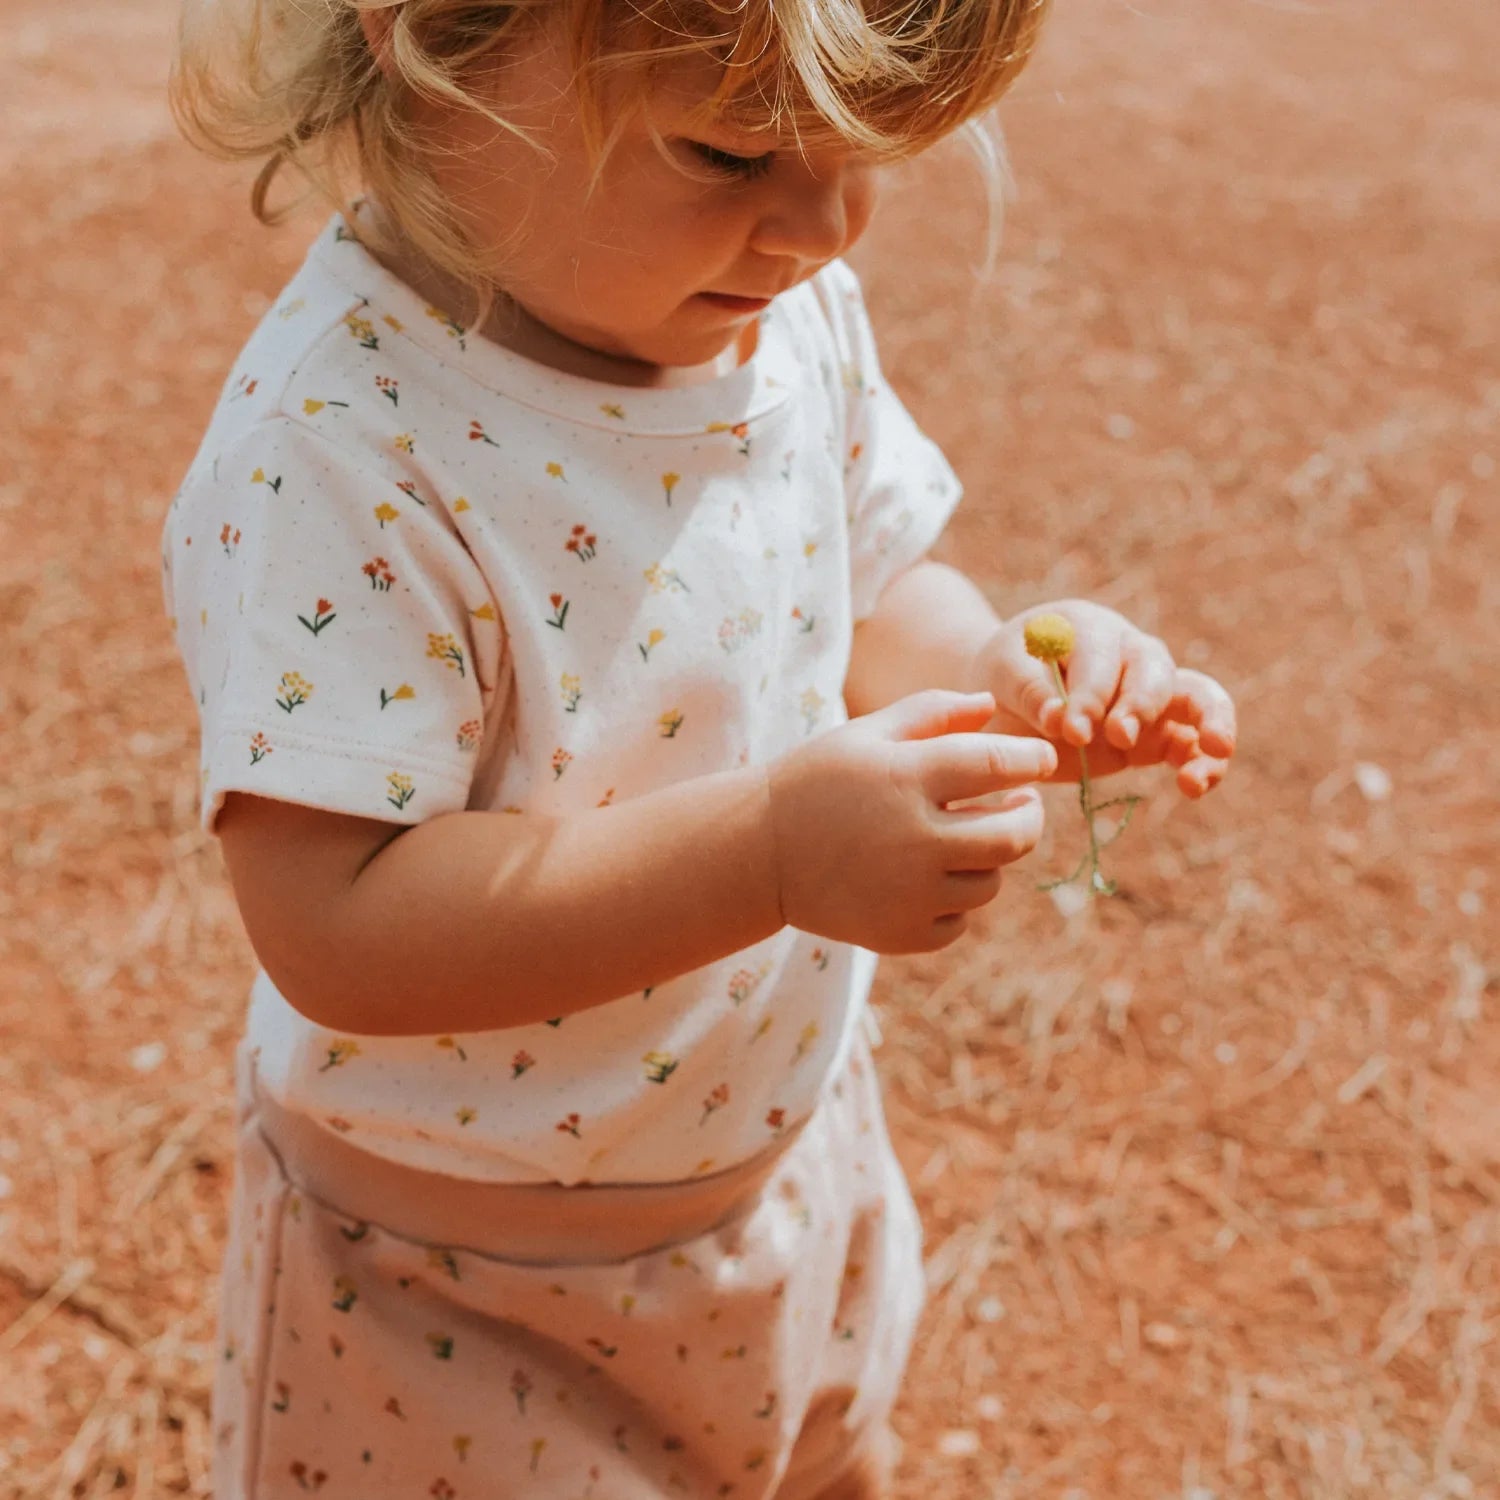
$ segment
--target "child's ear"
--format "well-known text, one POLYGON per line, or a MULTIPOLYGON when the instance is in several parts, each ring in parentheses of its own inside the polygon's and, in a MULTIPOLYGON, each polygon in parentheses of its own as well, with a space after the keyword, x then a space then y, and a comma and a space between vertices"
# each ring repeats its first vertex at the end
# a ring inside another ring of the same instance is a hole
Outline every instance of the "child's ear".
POLYGON ((390 41, 395 21, 396 6, 391 5, 373 10, 359 10, 359 23, 367 44, 381 72, 389 77, 391 72, 390 41))

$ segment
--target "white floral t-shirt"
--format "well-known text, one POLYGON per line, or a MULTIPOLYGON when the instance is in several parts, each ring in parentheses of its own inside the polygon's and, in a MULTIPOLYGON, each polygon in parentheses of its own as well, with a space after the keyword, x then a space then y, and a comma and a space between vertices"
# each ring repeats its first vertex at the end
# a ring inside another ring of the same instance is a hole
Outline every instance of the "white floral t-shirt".
MULTIPOLYGON (((766 760, 846 720, 842 696, 854 622, 871 612, 883 587, 930 548, 960 497, 955 475, 882 379, 856 276, 837 261, 767 309, 754 355, 729 375, 685 389, 618 388, 560 373, 455 327, 379 264, 336 216, 243 350, 163 529, 164 592, 201 720, 202 825, 209 831, 229 789, 406 825, 465 809, 575 816, 686 779, 766 760)), ((375 1037, 334 1034, 303 1017, 260 971, 253 986, 247 1032, 267 1091, 369 1151, 421 1168, 495 1181, 665 1181, 721 1169, 755 1154, 810 1112, 865 1010, 875 955, 787 927, 766 941, 658 986, 561 1019, 475 1034, 375 1037)))

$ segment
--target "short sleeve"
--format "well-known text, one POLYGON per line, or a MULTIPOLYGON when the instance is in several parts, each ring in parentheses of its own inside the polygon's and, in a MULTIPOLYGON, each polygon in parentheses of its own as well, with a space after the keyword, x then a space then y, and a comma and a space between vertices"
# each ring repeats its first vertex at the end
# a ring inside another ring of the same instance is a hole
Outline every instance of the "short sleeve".
POLYGON ((840 372, 847 403, 844 462, 853 612, 855 623, 871 614, 885 586, 924 556, 943 532, 961 498, 962 486, 938 446, 924 434, 883 376, 859 282, 850 267, 836 260, 820 273, 825 303, 833 320, 842 363, 840 372))
POLYGON ((351 815, 408 824, 466 807, 500 664, 503 632, 494 598, 451 517, 436 499, 378 469, 379 457, 356 458, 287 417, 258 422, 220 451, 201 453, 168 514, 164 537, 167 601, 201 720, 200 825, 211 835, 226 793, 236 790, 351 815))

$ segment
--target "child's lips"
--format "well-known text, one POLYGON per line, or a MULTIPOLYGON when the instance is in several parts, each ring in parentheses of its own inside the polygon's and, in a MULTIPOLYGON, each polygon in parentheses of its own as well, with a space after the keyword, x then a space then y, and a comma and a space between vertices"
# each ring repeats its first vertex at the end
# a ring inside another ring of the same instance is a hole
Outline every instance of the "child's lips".
POLYGON ((716 307, 733 313, 748 314, 759 312, 769 305, 772 299, 768 297, 746 297, 717 292, 702 292, 698 297, 716 307))

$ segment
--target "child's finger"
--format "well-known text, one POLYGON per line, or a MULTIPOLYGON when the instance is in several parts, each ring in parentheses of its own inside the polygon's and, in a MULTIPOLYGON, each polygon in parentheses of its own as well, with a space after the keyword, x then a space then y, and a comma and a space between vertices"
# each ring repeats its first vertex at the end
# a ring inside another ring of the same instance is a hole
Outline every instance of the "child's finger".
POLYGON ((1119 691, 1123 666, 1120 649, 1120 637, 1113 632, 1093 631, 1080 634, 1072 654, 1066 662, 1064 670, 1068 694, 1068 702, 1059 737, 1076 746, 1086 745, 1092 740, 1095 726, 1100 722, 1119 691))
POLYGON ((1176 674, 1177 695, 1167 709, 1175 716, 1193 724, 1204 749, 1212 756, 1226 758, 1233 754, 1237 735, 1237 720, 1233 700, 1224 688, 1214 679, 1206 674, 1189 669, 1179 669, 1176 674))
POLYGON ((1178 769, 1177 784, 1182 793, 1192 799, 1196 799, 1206 794, 1219 784, 1227 772, 1229 764, 1227 760, 1199 754, 1178 769))
POLYGON ((1176 669, 1170 652, 1161 640, 1141 632, 1131 632, 1123 639, 1124 668, 1119 693, 1105 721, 1105 734, 1110 743, 1122 750, 1129 750, 1138 740, 1143 726, 1153 723, 1166 709, 1177 690, 1176 669))

